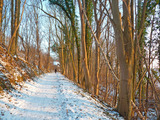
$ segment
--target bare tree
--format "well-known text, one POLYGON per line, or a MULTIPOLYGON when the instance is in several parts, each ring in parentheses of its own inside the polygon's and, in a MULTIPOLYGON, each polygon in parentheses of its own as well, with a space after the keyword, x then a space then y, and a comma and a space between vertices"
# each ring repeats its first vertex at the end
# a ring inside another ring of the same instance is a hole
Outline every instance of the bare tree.
POLYGON ((3 5, 3 0, 0 0, 0 43, 2 43, 3 42, 2 37, 2 17, 3 5))
POLYGON ((12 0, 11 3, 11 38, 9 46, 9 50, 12 55, 16 55, 17 53, 17 43, 18 45, 17 41, 18 43, 18 37, 19 25, 20 21, 19 23, 20 15, 20 0, 15 0, 17 1, 12 0))
POLYGON ((83 1, 81 4, 81 2, 82 1, 78 0, 80 14, 81 20, 81 38, 82 48, 82 52, 83 58, 82 56, 83 66, 85 78, 85 86, 87 87, 85 87, 87 91, 91 91, 89 90, 90 88, 91 83, 90 79, 90 75, 88 66, 87 57, 86 45, 85 36, 85 22, 83 10, 84 9, 81 9, 86 7, 84 6, 85 4, 85 0, 83 0, 83 1), (83 8, 82 6, 82 3, 84 3, 83 4, 83 8))
MULTIPOLYGON (((106 16, 103 11, 104 11, 104 9, 106 8, 102 7, 102 4, 98 4, 98 1, 96 0, 91 0, 93 1, 94 9, 94 15, 96 23, 96 36, 98 41, 100 42, 101 32, 102 32, 101 28, 102 30, 102 25, 104 20, 106 16)), ((100 65, 99 67, 100 61, 100 49, 97 43, 96 46, 96 51, 95 56, 96 56, 95 71, 95 77, 94 90, 94 94, 98 95, 99 93, 99 71, 100 65)), ((104 2, 104 5, 106 5, 107 0, 102 1, 104 2)))

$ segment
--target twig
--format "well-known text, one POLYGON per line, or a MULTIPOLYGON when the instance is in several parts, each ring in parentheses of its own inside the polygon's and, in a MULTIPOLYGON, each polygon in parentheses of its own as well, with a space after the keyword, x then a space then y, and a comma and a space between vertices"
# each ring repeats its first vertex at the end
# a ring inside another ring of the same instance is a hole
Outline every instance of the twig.
POLYGON ((135 109, 136 109, 139 116, 142 120, 145 120, 144 116, 142 114, 138 108, 132 100, 131 99, 131 103, 135 109))

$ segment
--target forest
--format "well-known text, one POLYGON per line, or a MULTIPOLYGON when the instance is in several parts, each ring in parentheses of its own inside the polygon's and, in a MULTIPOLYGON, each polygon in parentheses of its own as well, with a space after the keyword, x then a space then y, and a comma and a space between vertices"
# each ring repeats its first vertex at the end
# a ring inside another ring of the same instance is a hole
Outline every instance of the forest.
POLYGON ((133 119, 155 119, 160 120, 160 0, 0 0, 0 91, 13 89, 7 86, 17 82, 17 83, 36 76, 50 72, 54 72, 55 69, 90 94, 94 98, 98 99, 102 103, 104 103, 118 111, 121 116, 128 120, 133 119), (18 70, 22 77, 15 79, 12 77, 18 70), (10 63, 9 67, 5 65, 4 61, 10 63), (2 75, 6 77, 4 81, 2 75))

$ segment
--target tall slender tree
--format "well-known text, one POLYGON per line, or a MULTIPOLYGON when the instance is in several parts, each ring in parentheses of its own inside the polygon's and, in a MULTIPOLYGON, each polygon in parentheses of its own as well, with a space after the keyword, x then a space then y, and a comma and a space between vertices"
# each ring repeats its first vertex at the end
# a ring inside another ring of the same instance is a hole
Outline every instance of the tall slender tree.
POLYGON ((11 0, 11 38, 9 46, 9 50, 12 55, 16 55, 17 53, 17 48, 18 40, 18 36, 19 28, 18 30, 19 26, 20 12, 20 0, 15 0, 17 1, 11 0))
MULTIPOLYGON (((86 27, 85 31, 86 29, 85 35, 86 43, 87 57, 88 65, 90 69, 91 67, 90 62, 91 64, 90 60, 91 62, 91 49, 92 43, 91 32, 87 24, 87 20, 86 23, 86 27)), ((86 0, 85 2, 85 6, 86 14, 90 23, 92 23, 93 19, 93 4, 91 0, 86 0)))
POLYGON ((113 21, 112 21, 115 33, 116 44, 117 50, 117 54, 120 66, 120 87, 118 105, 118 109, 119 113, 125 117, 126 119, 130 119, 131 117, 131 105, 132 81, 132 74, 133 56, 133 43, 131 27, 131 23, 130 18, 131 18, 130 7, 130 0, 124 0, 123 3, 123 27, 122 24, 121 15, 120 13, 119 4, 118 0, 112 0, 112 3, 110 3, 112 11, 113 17, 113 21))
POLYGON ((86 43, 85 34, 85 20, 84 15, 83 8, 85 8, 85 0, 83 0, 82 4, 80 0, 78 0, 80 14, 81 20, 81 36, 82 50, 82 56, 83 54, 82 58, 83 62, 82 60, 83 64, 84 73, 85 79, 85 87, 87 91, 90 91, 90 87, 91 83, 90 79, 90 75, 88 66, 87 57, 86 43))
POLYGON ((2 37, 2 17, 3 5, 3 0, 0 0, 0 43, 2 43, 3 42, 2 37))
POLYGON ((16 3, 15 10, 15 30, 16 30, 18 26, 18 30, 16 31, 15 42, 15 54, 17 54, 18 46, 18 41, 19 27, 18 25, 20 21, 20 12, 21 0, 16 0, 16 1, 15 5, 16 3))
POLYGON ((159 64, 159 73, 160 71, 160 40, 158 44, 159 44, 158 50, 158 54, 159 64))
POLYGON ((51 31, 52 33, 51 29, 52 31, 51 25, 52 27, 51 22, 51 20, 49 18, 49 33, 48 44, 48 48, 47 61, 47 70, 49 73, 50 69, 50 56, 51 42, 51 31))
POLYGON ((40 30, 39 25, 39 14, 37 10, 38 9, 34 7, 34 16, 36 28, 36 44, 37 48, 38 60, 38 67, 40 71, 42 67, 41 66, 41 52, 40 47, 41 41, 39 35, 39 28, 40 30))
MULTIPOLYGON (((97 0, 92 0, 94 7, 94 15, 96 23, 96 36, 99 43, 100 41, 100 40, 102 29, 102 25, 104 20, 106 16, 103 11, 104 11, 105 8, 101 6, 103 5, 101 4, 99 4, 97 0)), ((94 90, 94 94, 98 95, 99 93, 99 71, 100 65, 99 67, 100 61, 100 49, 97 43, 96 46, 96 50, 95 55, 96 59, 95 66, 95 79, 94 90)), ((107 1, 108 0, 103 1, 104 3, 105 6, 107 2, 107 1)))

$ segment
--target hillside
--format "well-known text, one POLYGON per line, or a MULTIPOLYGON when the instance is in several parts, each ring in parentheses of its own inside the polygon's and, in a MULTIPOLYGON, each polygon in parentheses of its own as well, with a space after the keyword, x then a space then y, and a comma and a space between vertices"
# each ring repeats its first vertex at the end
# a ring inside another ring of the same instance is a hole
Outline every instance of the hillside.
POLYGON ((10 56, 12 55, 8 54, 7 49, 4 45, 0 44, 0 91, 5 90, 16 89, 14 88, 21 87, 21 82, 28 80, 26 79, 31 79, 36 76, 38 75, 38 69, 29 63, 19 56, 10 56))

